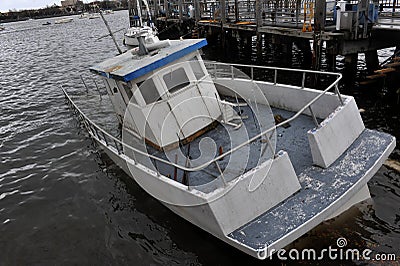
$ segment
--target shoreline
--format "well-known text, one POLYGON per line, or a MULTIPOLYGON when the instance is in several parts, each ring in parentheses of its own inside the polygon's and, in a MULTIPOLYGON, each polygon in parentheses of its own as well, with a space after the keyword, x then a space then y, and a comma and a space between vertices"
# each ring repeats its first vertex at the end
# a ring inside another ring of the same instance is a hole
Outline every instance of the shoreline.
MULTIPOLYGON (((53 18, 70 16, 79 15, 83 13, 84 12, 80 11, 78 12, 72 12, 56 14, 49 15, 47 14, 26 16, 14 18, 6 19, 1 19, 1 15, 0 18, 0 24, 3 24, 15 22, 26 21, 32 19, 36 20, 37 19, 53 18)), ((22 14, 27 12, 30 13, 36 12, 40 12, 41 9, 38 9, 34 10, 26 10, 15 12, 15 14, 22 14)), ((110 10, 114 11, 114 12, 122 10, 127 10, 127 8, 123 7, 119 8, 114 8, 110 10)), ((7 14, 5 13, 0 13, 1 14, 7 14)))

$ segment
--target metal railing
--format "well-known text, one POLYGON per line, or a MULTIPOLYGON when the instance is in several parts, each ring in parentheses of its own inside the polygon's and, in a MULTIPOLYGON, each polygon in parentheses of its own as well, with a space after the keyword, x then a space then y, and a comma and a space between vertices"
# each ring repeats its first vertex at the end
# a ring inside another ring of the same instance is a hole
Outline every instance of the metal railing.
MULTIPOLYGON (((242 0, 202 0, 198 1, 192 0, 164 0, 156 2, 151 7, 159 12, 154 12, 158 17, 179 18, 185 17, 188 18, 189 6, 197 8, 198 16, 189 16, 198 20, 205 19, 222 22, 223 16, 227 22, 245 22, 256 23, 257 17, 260 17, 262 25, 279 26, 279 25, 298 28, 302 26, 305 21, 305 13, 307 13, 305 6, 311 3, 316 7, 317 0, 260 0, 260 5, 258 9, 255 5, 256 1, 242 0)), ((393 17, 400 17, 400 0, 368 0, 368 4, 376 4, 379 11, 380 16, 384 17, 388 16, 393 17)), ((324 17, 320 21, 323 25, 328 26, 333 25, 337 1, 333 0, 325 0, 325 8, 324 17)), ((354 0, 347 3, 357 4, 360 0, 354 0)), ((310 22, 314 23, 313 18, 310 22)), ((315 10, 316 15, 318 10, 315 10)))
MULTIPOLYGON (((338 88, 338 84, 342 77, 341 74, 330 72, 324 72, 309 70, 305 70, 260 66, 236 64, 228 64, 213 62, 215 63, 207 63, 207 66, 211 64, 213 68, 218 70, 217 66, 224 66, 231 70, 231 78, 234 79, 234 74, 233 72, 235 67, 249 69, 251 74, 251 80, 257 81, 257 77, 255 77, 254 73, 256 69, 265 70, 273 70, 274 74, 274 86, 278 85, 277 81, 279 72, 282 71, 289 71, 303 74, 302 86, 298 87, 304 89, 304 81, 307 75, 327 75, 337 77, 325 90, 321 90, 320 93, 305 105, 296 113, 288 119, 258 134, 228 151, 221 154, 213 159, 198 166, 190 167, 183 166, 169 161, 136 148, 129 145, 105 131, 97 125, 88 117, 81 110, 72 100, 63 87, 61 85, 61 88, 71 108, 85 127, 90 135, 108 147, 110 147, 124 159, 129 162, 135 165, 139 162, 134 158, 132 159, 124 154, 124 148, 132 152, 135 158, 135 153, 142 155, 161 163, 174 167, 183 171, 193 172, 201 170, 212 164, 215 164, 225 184, 226 184, 223 176, 223 172, 219 166, 218 161, 235 152, 247 145, 265 136, 282 126, 291 122, 300 116, 306 109, 310 109, 312 105, 316 102, 329 91, 333 89, 338 98, 339 103, 343 106, 343 101, 338 88)), ((216 72, 210 74, 215 75, 226 74, 226 71, 216 72)), ((156 175, 161 176, 157 169, 156 175)))

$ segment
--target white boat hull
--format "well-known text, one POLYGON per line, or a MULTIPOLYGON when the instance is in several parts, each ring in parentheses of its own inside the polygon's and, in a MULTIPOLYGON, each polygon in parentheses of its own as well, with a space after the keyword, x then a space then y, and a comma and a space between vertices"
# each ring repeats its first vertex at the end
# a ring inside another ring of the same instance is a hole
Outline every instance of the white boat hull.
POLYGON ((63 18, 65 19, 60 19, 55 21, 54 23, 57 24, 62 24, 69 23, 73 21, 73 18, 63 18))

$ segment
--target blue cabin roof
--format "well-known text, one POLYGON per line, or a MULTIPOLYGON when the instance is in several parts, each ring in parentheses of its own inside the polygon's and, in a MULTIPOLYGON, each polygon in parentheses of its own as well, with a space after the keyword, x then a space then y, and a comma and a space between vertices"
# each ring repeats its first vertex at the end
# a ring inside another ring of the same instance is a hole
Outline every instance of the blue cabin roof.
POLYGON ((160 68, 185 56, 207 45, 206 39, 187 39, 185 40, 170 40, 170 46, 160 49, 157 54, 151 54, 140 56, 131 52, 132 50, 126 52, 113 58, 108 59, 90 68, 91 71, 100 75, 110 78, 127 82, 138 78, 150 72, 160 68))

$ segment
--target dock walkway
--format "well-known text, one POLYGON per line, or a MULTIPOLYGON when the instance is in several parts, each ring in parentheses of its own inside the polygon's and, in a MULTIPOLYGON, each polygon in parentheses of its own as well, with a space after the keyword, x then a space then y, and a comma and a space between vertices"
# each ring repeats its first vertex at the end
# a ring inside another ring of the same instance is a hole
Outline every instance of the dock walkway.
POLYGON ((304 47, 310 46, 310 40, 314 40, 313 45, 313 68, 318 70, 321 56, 322 46, 326 47, 327 58, 331 58, 331 64, 335 65, 335 55, 347 56, 346 61, 354 65, 358 53, 366 53, 368 67, 374 70, 378 67, 377 50, 395 46, 400 47, 400 1, 392 0, 366 0, 350 1, 338 12, 338 1, 330 0, 313 1, 309 0, 257 0, 253 1, 245 0, 162 0, 151 2, 152 15, 156 18, 156 24, 161 31, 176 24, 182 35, 192 34, 192 37, 203 37, 218 36, 223 40, 228 40, 231 36, 249 40, 256 35, 259 43, 265 38, 279 44, 291 44, 301 42, 305 43, 304 47), (341 20, 338 27, 338 19, 341 20))

